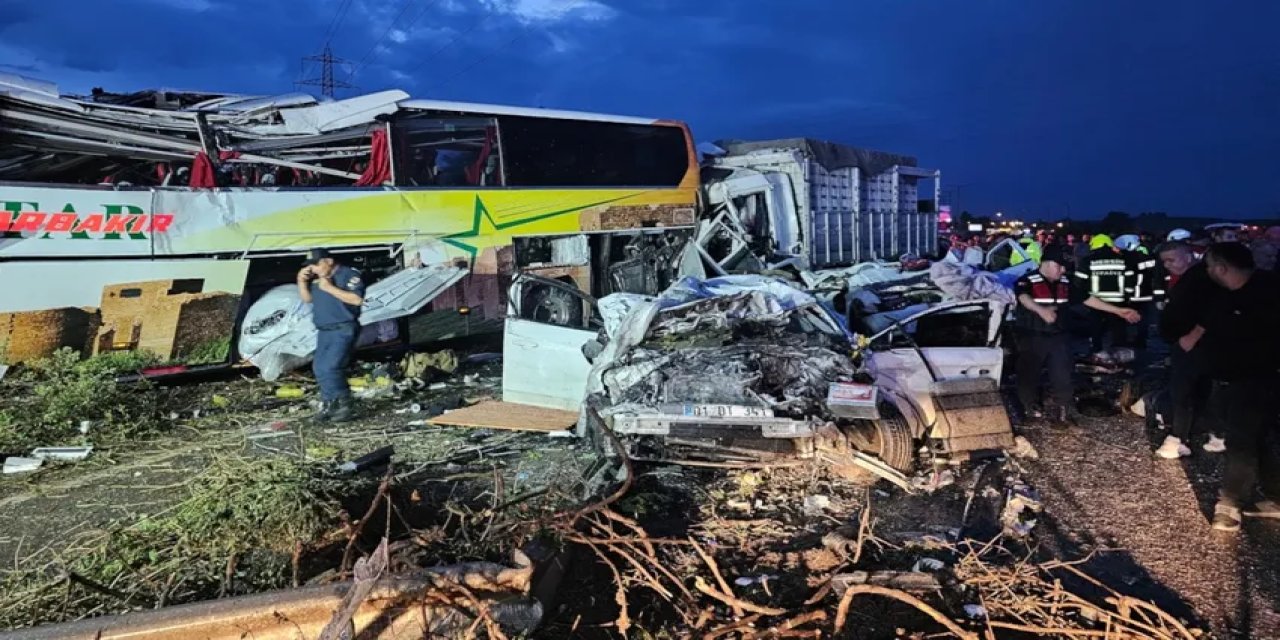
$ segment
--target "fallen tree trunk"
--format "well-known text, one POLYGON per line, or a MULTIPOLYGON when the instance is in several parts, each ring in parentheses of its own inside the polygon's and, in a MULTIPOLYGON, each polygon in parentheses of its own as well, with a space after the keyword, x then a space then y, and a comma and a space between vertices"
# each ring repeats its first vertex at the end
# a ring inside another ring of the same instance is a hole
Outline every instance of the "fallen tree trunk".
MULTIPOLYGON (((161 609, 32 628, 0 635, 6 640, 47 640, 67 638, 150 640, 176 640, 194 638, 215 640, 316 638, 343 603, 354 583, 307 587, 163 608, 161 609)), ((487 615, 512 634, 533 629, 543 616, 541 604, 518 590, 465 598, 463 584, 475 584, 474 579, 455 582, 449 577, 429 574, 424 578, 380 580, 349 617, 353 637, 389 640, 405 640, 427 637, 464 638, 480 616, 487 615), (475 610, 480 605, 487 613, 475 610)), ((527 588, 529 578, 490 574, 479 581, 498 583, 507 581, 527 588)), ((524 570, 532 573, 531 565, 524 570)))

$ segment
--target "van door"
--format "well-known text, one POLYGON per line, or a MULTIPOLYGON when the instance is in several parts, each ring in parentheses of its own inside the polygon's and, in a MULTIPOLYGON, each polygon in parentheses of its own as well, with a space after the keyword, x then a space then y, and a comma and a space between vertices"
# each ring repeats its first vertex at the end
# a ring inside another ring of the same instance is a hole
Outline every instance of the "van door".
POLYGON ((987 270, 1002 273, 1014 278, 1019 277, 1036 269, 1038 265, 1014 238, 1006 238, 993 246, 988 250, 983 264, 987 270), (1018 264, 1013 264, 1012 256, 1015 254, 1019 255, 1021 260, 1018 264))
POLYGON ((509 307, 504 330, 503 401, 578 412, 585 396, 588 377, 592 364, 583 353, 583 346, 595 339, 602 325, 594 299, 570 284, 541 277, 524 274, 517 277, 510 288, 509 307))
POLYGON ((1004 304, 996 301, 980 300, 939 305, 901 321, 871 338, 868 366, 879 386, 883 386, 911 399, 925 425, 933 424, 935 417, 932 403, 929 397, 935 381, 974 378, 987 378, 999 383, 1003 369, 1004 351, 999 345, 1004 304))

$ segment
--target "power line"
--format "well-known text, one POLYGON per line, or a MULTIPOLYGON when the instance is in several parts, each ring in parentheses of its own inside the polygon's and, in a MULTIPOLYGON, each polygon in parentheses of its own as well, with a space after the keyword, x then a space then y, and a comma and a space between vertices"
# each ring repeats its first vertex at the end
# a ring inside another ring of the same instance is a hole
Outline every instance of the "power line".
MULTIPOLYGON (((348 77, 348 81, 359 71, 371 64, 378 54, 378 47, 390 34, 394 29, 396 25, 406 14, 409 8, 413 4, 413 0, 406 0, 400 12, 391 22, 378 40, 373 44, 362 58, 352 69, 348 77)), ((437 4, 439 4, 440 0, 431 0, 420 13, 406 24, 403 30, 408 31, 437 4)))
POLYGON ((330 46, 326 44, 321 54, 305 57, 304 61, 312 61, 321 63, 321 76, 300 81, 295 84, 302 86, 320 86, 322 95, 332 98, 335 96, 335 89, 342 88, 354 88, 348 82, 335 79, 333 69, 335 64, 348 62, 332 55, 330 46))
MULTIPOLYGON (((352 0, 340 0, 338 6, 325 31, 322 41, 322 46, 327 50, 331 42, 333 36, 349 10, 352 0)), ((314 55, 302 58, 299 73, 295 81, 295 86, 306 84, 312 83, 304 80, 308 70, 307 62, 317 59, 314 55)), ((322 68, 322 77, 325 71, 322 68)))
POLYGON ((441 82, 435 85, 438 88, 442 88, 466 73, 470 71, 480 64, 492 58, 499 52, 508 48, 516 42, 528 34, 528 29, 522 31, 512 38, 499 48, 491 50, 485 55, 478 58, 469 65, 456 72, 441 82))
MULTIPOLYGON (((435 85, 436 88, 442 88, 479 65, 489 60, 499 53, 509 48, 517 41, 530 34, 531 29, 527 26, 500 47, 491 50, 486 54, 478 58, 469 65, 450 76, 442 82, 435 85)), ((567 14, 580 4, 585 0, 576 0, 566 7, 563 13, 567 14)))
POLYGON ((483 15, 464 31, 457 34, 448 41, 425 58, 406 75, 411 75, 415 73, 460 38, 471 33, 484 21, 485 17, 483 15))
POLYGON ((405 0, 398 14, 393 18, 379 38, 373 44, 352 70, 352 74, 359 67, 364 65, 367 61, 375 55, 378 46, 385 40, 408 10, 413 4, 412 0, 405 0))
POLYGON ((336 35, 338 29, 345 18, 345 16, 349 10, 353 0, 342 0, 334 17, 326 31, 325 36, 323 41, 325 46, 329 45, 334 35, 336 35))

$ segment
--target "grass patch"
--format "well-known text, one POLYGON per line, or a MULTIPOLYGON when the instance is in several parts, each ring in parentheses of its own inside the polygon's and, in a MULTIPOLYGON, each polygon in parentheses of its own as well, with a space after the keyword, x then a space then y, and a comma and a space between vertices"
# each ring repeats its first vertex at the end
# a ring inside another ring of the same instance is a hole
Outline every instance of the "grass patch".
POLYGON ((155 355, 145 351, 115 352, 82 359, 76 351, 63 348, 49 357, 29 362, 0 384, 0 450, 11 451, 37 446, 76 444, 83 438, 78 428, 82 421, 92 421, 92 437, 95 442, 111 443, 156 433, 162 425, 156 398, 147 384, 119 385, 114 381, 118 375, 139 370, 158 361, 155 355))
POLYGON ((188 365, 216 364, 226 362, 230 354, 231 344, 231 335, 210 340, 197 345, 182 355, 176 360, 188 365))
POLYGON ((251 458, 225 457, 214 460, 209 468, 192 481, 190 496, 170 510, 84 541, 22 561, 24 565, 0 578, 0 629, 68 620, 95 613, 110 614, 141 607, 197 601, 223 594, 245 593, 286 587, 292 583, 291 557, 296 544, 311 548, 322 545, 330 534, 338 530, 338 490, 352 488, 348 480, 333 479, 322 467, 284 458, 251 458), (226 582, 229 559, 233 567, 231 583, 226 582))

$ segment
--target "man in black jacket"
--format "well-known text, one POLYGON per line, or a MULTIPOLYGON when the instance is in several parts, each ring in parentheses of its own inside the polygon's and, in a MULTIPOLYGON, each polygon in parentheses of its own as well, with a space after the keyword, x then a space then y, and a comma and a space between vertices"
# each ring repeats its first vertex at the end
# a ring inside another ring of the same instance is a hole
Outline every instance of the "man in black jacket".
POLYGON ((1253 502, 1253 516, 1280 518, 1280 460, 1274 456, 1269 441, 1277 436, 1277 414, 1280 409, 1280 281, 1273 273, 1255 269, 1251 252, 1244 244, 1228 242, 1211 245, 1204 259, 1209 277, 1222 289, 1213 304, 1202 308, 1199 325, 1204 329, 1195 346, 1202 342, 1210 375, 1222 382, 1222 405, 1225 411, 1226 463, 1213 522, 1215 530, 1234 531, 1240 528, 1241 510, 1253 502), (1255 494, 1261 488, 1261 499, 1255 494))
MULTIPOLYGON (((1196 258, 1189 245, 1181 242, 1170 242, 1160 246, 1157 252, 1165 271, 1167 284, 1159 328, 1162 339, 1169 345, 1171 365, 1167 397, 1172 431, 1155 453, 1159 458, 1173 459, 1190 455, 1189 436, 1198 416, 1202 416, 1211 383, 1207 375, 1204 348, 1197 344, 1205 329, 1199 325, 1201 310, 1215 305, 1214 298, 1221 290, 1210 278, 1206 266, 1196 258)), ((1216 445, 1205 449, 1213 452, 1221 451, 1222 439, 1215 436, 1216 445)))

